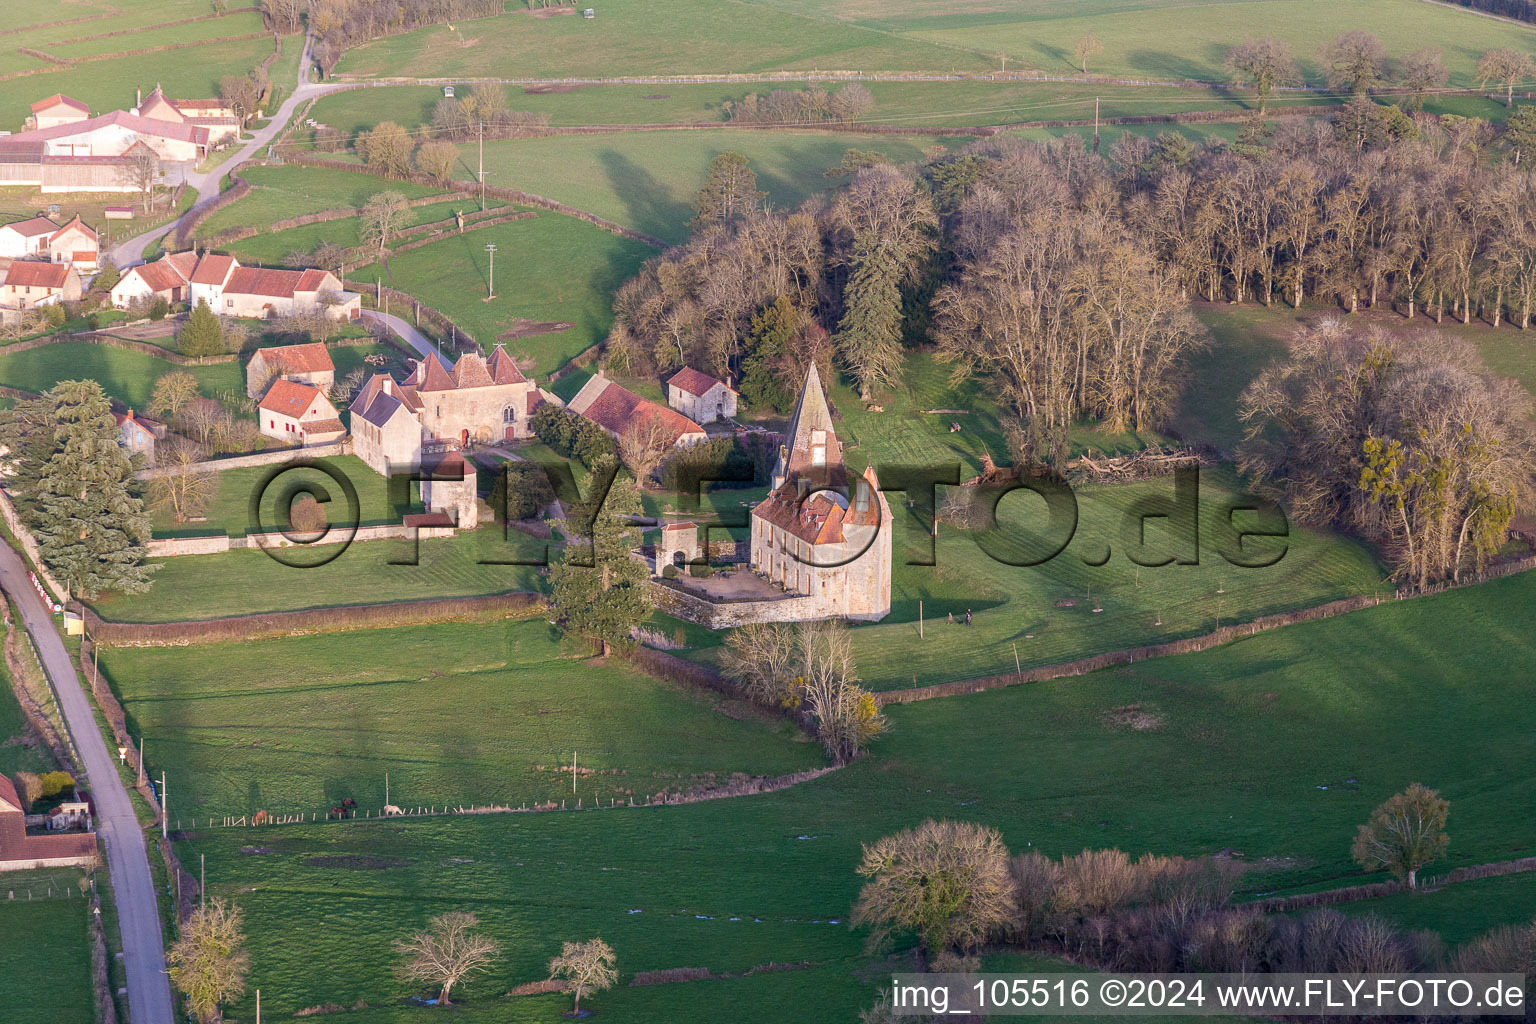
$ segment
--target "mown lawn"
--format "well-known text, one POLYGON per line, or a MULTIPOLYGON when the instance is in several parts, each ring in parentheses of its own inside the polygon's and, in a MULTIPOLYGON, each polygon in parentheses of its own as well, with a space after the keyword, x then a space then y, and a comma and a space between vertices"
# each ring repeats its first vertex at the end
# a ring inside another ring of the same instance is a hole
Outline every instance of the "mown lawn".
MULTIPOLYGON (((46 886, 50 878, 41 872, 29 872, 22 875, 7 875, 0 883, 0 891, 17 894, 17 899, 0 900, 0 959, 12 967, 0 981, 0 1018, 11 1024, 92 1024, 96 1020, 88 928, 88 902, 83 896, 25 899, 27 887, 46 886)), ((79 873, 53 872, 54 880, 62 886, 65 878, 78 895, 79 873)))
MULTIPOLYGON (((891 137, 812 131, 759 131, 722 129, 681 132, 656 132, 593 136, 566 136, 487 143, 485 155, 488 181, 497 185, 518 188, 552 198, 670 242, 686 241, 695 195, 706 180, 711 160, 721 152, 734 151, 748 157, 760 188, 775 207, 791 208, 818 192, 835 188, 843 179, 826 179, 824 171, 841 163, 849 148, 886 153, 897 162, 920 161, 927 146, 962 146, 968 139, 911 136, 891 137)), ((472 172, 476 154, 474 147, 460 147, 472 172)), ((458 176, 470 179, 462 158, 458 176)))
POLYGON ((182 787, 181 811, 190 827, 192 814, 321 811, 351 796, 376 816, 384 803, 384 774, 389 774, 390 801, 402 805, 511 803, 567 800, 602 803, 687 787, 736 772, 776 775, 822 765, 821 751, 785 722, 731 717, 712 709, 721 699, 692 695, 624 668, 590 661, 585 650, 563 644, 542 616, 518 621, 455 623, 177 648, 114 648, 104 652, 101 665, 125 703, 132 729, 157 753, 153 766, 182 787), (573 790, 570 767, 573 750, 579 773, 573 790))
MULTIPOLYGON (((265 466, 224 470, 215 475, 217 489, 204 514, 206 521, 177 524, 167 510, 155 509, 153 521, 155 536, 201 536, 221 534, 236 537, 252 532, 281 529, 283 521, 280 508, 282 496, 291 493, 296 497, 305 485, 319 485, 330 497, 324 505, 330 523, 337 525, 347 522, 347 500, 338 483, 323 469, 265 466), (250 502, 258 493, 263 498, 259 512, 260 528, 251 518, 250 502)), ((387 481, 355 456, 344 456, 317 460, 319 464, 342 475, 352 484, 358 499, 359 525, 375 525, 399 522, 401 514, 422 509, 416 504, 398 510, 391 504, 387 481)))
MULTIPOLYGON (((465 1014, 477 1021, 555 1020, 559 999, 500 999, 510 985, 542 977, 543 962, 560 941, 600 934, 616 948, 622 972, 688 966, 738 972, 768 961, 813 964, 809 971, 615 991, 594 998, 592 1006, 626 1020, 689 1021, 724 1005, 733 1020, 846 1019, 875 994, 853 976, 867 959, 844 920, 856 891, 860 844, 928 817, 961 818, 998 826, 1013 849, 1035 848, 1053 856, 1091 846, 1194 855, 1234 848, 1251 867, 1243 893, 1365 881, 1348 856, 1354 827, 1385 797, 1416 780, 1439 789, 1451 801, 1451 848, 1441 868, 1521 856, 1536 838, 1536 824, 1508 809, 1522 805, 1536 732, 1524 674, 1508 668, 1536 660, 1536 576, 1530 575, 1267 633, 1200 655, 1153 661, 1075 678, 887 709, 894 727, 866 759, 821 779, 772 795, 661 809, 201 832, 182 844, 182 857, 206 852, 210 886, 245 906, 265 1008, 276 1014, 327 1001, 374 1004, 363 1020, 394 1020, 400 1011, 382 1008, 408 992, 389 977, 389 941, 444 909, 473 909, 506 945, 506 959, 489 978, 469 986, 465 1014), (295 905, 323 899, 327 914, 294 914, 295 905), (1130 709, 1146 714, 1141 730, 1123 724, 1130 709)), ((1455 886, 1405 903, 1400 924, 1446 928, 1453 941, 1466 937, 1458 902, 1474 889, 1455 886)), ((1512 898, 1502 909, 1491 899, 1470 918, 1479 926, 1530 919, 1530 902, 1512 898)))
MULTIPOLYGON (((219 554, 185 555, 151 562, 162 564, 147 596, 104 595, 92 605, 107 620, 136 622, 159 622, 440 597, 456 597, 536 589, 538 577, 533 566, 497 564, 495 560, 542 558, 546 545, 513 530, 505 541, 501 529, 490 526, 449 539, 420 540, 418 546, 407 540, 382 540, 353 543, 331 561, 312 569, 281 563, 259 549, 242 549, 219 554)), ((328 546, 291 554, 293 559, 326 557, 336 548, 328 546)))
POLYGON ((575 356, 605 338, 611 321, 612 294, 656 250, 644 243, 620 237, 575 218, 540 210, 535 217, 467 231, 390 258, 387 266, 374 264, 349 272, 353 278, 368 281, 381 277, 385 284, 408 293, 450 317, 488 352, 514 328, 518 319, 571 323, 571 329, 534 337, 506 339, 504 343, 526 374, 544 378, 575 356), (488 243, 497 245, 495 300, 486 301, 489 271, 488 243))
POLYGON ((244 373, 239 361, 214 364, 181 366, 145 353, 86 342, 62 342, 16 353, 8 353, 0 348, 0 384, 36 392, 47 390, 62 380, 93 379, 99 382, 108 395, 137 410, 146 410, 156 380, 164 374, 178 370, 190 372, 196 377, 203 393, 210 396, 219 391, 244 393, 244 373))
MULTIPOLYGON (((286 265, 289 255, 295 253, 307 253, 323 242, 350 248, 361 245, 360 222, 356 216, 270 232, 234 242, 226 248, 243 262, 267 265, 286 265)), ((458 199, 411 208, 406 226, 451 223, 457 210, 467 214, 479 209, 477 201, 458 199)), ((508 204, 489 199, 486 209, 500 209, 508 204)))

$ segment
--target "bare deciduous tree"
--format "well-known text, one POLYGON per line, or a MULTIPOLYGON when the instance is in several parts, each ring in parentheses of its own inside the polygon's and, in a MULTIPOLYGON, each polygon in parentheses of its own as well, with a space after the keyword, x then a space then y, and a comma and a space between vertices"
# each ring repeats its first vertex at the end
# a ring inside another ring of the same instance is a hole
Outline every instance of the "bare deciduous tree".
POLYGON ((564 979, 570 983, 574 997, 573 1014, 580 1016, 580 1001, 586 993, 604 991, 617 982, 616 957, 611 947, 599 937, 582 942, 564 942, 560 955, 551 959, 548 966, 551 979, 564 979))
POLYGON ((381 256, 391 237, 403 224, 409 213, 409 206, 404 196, 396 191, 390 190, 372 195, 359 212, 360 222, 360 237, 365 245, 376 246, 381 256))
POLYGON ((1078 39, 1074 46, 1074 54, 1083 74, 1088 74, 1088 61, 1103 51, 1103 44, 1091 32, 1078 39))
POLYGON ((1486 87, 1489 82, 1497 82, 1506 88, 1506 107, 1513 108, 1513 90, 1516 84, 1536 76, 1536 64, 1529 55, 1521 51, 1505 48, 1497 48, 1485 52, 1477 62, 1476 71, 1481 87, 1486 87))
POLYGON ((205 448, 187 439, 172 437, 157 447, 156 460, 162 473, 149 480, 149 496, 151 505, 157 510, 171 514, 176 523, 183 523, 204 513, 218 491, 218 476, 200 465, 208 455, 205 448))
POLYGON ((160 158, 152 150, 141 144, 132 149, 118 169, 118 175, 121 182, 140 193, 142 209, 146 212, 150 209, 150 199, 154 189, 159 182, 161 174, 160 158))
POLYGON ((470 975, 487 971, 497 958, 501 946, 494 939, 475 931, 480 921, 473 912, 453 911, 433 917, 426 930, 418 932, 409 939, 395 941, 394 948, 405 960, 397 972, 402 980, 432 983, 440 988, 439 1006, 449 1006, 451 989, 470 975))
POLYGON ((1224 65, 1229 74, 1254 85, 1259 99, 1258 111, 1262 114, 1269 96, 1275 87, 1299 84, 1301 77, 1290 49, 1285 43, 1268 37, 1246 41, 1233 48, 1225 58, 1224 65))

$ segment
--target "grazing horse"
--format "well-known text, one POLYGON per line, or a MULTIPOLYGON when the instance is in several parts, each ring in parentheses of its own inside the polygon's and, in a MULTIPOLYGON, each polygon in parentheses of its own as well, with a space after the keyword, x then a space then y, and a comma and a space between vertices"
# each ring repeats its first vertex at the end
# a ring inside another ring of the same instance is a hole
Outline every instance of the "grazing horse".
POLYGON ((345 818, 345 812, 343 808, 339 806, 333 806, 327 816, 328 819, 332 818, 343 819, 345 818))

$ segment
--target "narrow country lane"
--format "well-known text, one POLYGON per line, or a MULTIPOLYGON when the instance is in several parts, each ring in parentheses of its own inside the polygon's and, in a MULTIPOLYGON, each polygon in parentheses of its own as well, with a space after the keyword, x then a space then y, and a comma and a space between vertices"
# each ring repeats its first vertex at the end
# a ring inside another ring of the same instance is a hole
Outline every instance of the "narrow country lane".
POLYGON ((54 624, 53 614, 31 583, 25 561, 9 544, 0 543, 0 585, 14 600, 56 692, 65 720, 84 764, 85 782, 95 802, 97 829, 102 838, 116 902, 126 973, 131 1024, 171 1024, 175 1016, 166 968, 161 920, 143 831, 96 720, 93 707, 54 624))
POLYGON ((174 230, 200 206, 218 197, 223 178, 260 153, 282 132, 299 106, 317 96, 347 87, 339 84, 308 82, 308 76, 311 65, 311 37, 306 35, 298 75, 291 94, 262 128, 231 157, 210 171, 188 173, 187 182, 198 194, 197 204, 175 221, 152 229, 121 243, 112 249, 111 257, 120 269, 143 262, 143 255, 152 243, 174 230))

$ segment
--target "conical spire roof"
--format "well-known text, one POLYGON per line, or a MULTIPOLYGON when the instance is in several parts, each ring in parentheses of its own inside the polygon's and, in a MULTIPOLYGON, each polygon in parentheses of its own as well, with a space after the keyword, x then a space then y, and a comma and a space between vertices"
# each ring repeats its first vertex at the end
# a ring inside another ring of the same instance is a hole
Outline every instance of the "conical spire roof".
POLYGON ((775 487, 786 481, 805 479, 812 489, 846 487, 846 476, 839 442, 833 429, 830 411, 816 366, 813 362, 809 368, 786 433, 782 450, 774 472, 775 487))

